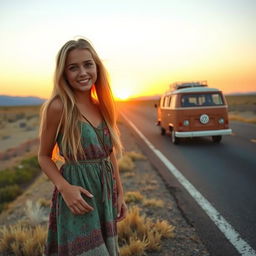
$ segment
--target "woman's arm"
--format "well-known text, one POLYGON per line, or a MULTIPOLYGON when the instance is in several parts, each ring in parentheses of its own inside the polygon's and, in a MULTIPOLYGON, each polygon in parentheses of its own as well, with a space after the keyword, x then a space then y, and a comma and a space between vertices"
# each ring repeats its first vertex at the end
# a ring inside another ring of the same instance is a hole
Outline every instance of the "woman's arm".
POLYGON ((61 103, 58 99, 54 99, 50 105, 47 112, 42 124, 42 132, 40 137, 40 141, 38 155, 38 160, 41 167, 44 172, 52 181, 60 192, 68 182, 63 178, 58 169, 55 163, 51 160, 52 155, 52 151, 56 143, 55 138, 58 126, 61 119, 62 107, 61 103))
POLYGON ((61 120, 61 116, 63 107, 62 102, 58 99, 54 99, 49 107, 42 125, 42 132, 40 138, 40 142, 38 156, 38 161, 43 171, 55 185, 60 193, 62 194, 63 198, 67 205, 74 214, 82 214, 91 210, 93 210, 93 208, 87 204, 81 196, 81 192, 90 197, 93 197, 88 191, 83 188, 78 186, 74 186, 67 182, 67 180, 62 176, 54 162, 51 158, 53 149, 56 143, 55 139, 58 127, 61 120))
POLYGON ((113 150, 111 154, 110 153, 110 158, 113 166, 115 178, 116 179, 117 191, 118 216, 117 221, 121 221, 122 220, 126 217, 127 213, 127 207, 124 200, 124 193, 120 175, 119 170, 114 147, 113 150))

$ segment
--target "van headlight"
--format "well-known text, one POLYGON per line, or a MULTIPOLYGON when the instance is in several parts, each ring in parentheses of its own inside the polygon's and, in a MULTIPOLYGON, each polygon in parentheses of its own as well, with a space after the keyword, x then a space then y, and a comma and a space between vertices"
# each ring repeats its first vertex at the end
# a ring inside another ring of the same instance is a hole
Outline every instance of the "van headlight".
POLYGON ((184 120, 183 123, 184 126, 189 126, 189 120, 184 120))
POLYGON ((224 124, 224 118, 221 118, 218 120, 219 124, 224 124))

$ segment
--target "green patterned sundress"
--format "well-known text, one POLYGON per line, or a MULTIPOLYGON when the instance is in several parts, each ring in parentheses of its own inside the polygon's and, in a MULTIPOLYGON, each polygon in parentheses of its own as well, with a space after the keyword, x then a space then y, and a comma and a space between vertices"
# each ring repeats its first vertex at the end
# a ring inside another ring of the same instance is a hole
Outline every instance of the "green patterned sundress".
MULTIPOLYGON (((112 151, 112 143, 109 130, 104 119, 98 127, 94 127, 91 123, 87 123, 82 121, 78 121, 81 128, 82 144, 85 153, 86 159, 80 159, 78 163, 73 162, 64 164, 60 169, 61 174, 70 184, 80 186, 88 190, 94 197, 90 198, 81 193, 85 201, 95 209, 91 212, 80 215, 74 215, 68 207, 62 197, 61 193, 55 188, 53 192, 48 228, 48 233, 46 242, 44 256, 114 256, 119 255, 116 220, 117 216, 117 201, 116 182, 112 165, 109 156, 112 151)), ((61 142, 62 134, 58 134, 57 141, 61 153, 62 146, 61 142)))

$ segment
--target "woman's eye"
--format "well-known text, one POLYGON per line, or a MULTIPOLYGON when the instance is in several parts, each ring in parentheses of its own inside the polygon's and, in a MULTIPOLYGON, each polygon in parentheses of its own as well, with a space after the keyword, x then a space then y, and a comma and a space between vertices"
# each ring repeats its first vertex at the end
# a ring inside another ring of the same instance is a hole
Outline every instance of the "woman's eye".
POLYGON ((85 67, 89 67, 93 66, 93 63, 85 63, 85 67))
POLYGON ((71 71, 74 71, 78 68, 76 66, 72 66, 68 69, 71 71))

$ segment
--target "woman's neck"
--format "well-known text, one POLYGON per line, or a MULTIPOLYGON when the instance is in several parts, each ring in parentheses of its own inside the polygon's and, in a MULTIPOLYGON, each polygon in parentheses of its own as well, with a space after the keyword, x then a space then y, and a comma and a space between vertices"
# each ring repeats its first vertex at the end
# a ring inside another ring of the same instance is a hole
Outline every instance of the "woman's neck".
POLYGON ((74 93, 75 99, 78 105, 82 105, 86 103, 87 104, 93 104, 92 97, 91 98, 91 93, 90 91, 86 91, 84 92, 79 92, 75 93, 77 92, 74 93))

